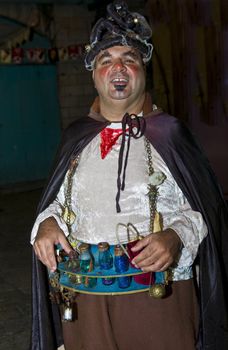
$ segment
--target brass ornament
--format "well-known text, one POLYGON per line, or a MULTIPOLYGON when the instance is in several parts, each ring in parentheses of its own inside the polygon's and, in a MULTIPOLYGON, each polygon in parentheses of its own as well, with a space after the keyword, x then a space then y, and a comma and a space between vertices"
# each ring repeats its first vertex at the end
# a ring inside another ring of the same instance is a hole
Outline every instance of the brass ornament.
POLYGON ((65 262, 65 265, 64 263, 66 269, 69 269, 75 271, 79 271, 80 269, 80 263, 78 253, 76 251, 72 251, 67 255, 69 255, 69 259, 65 262))
POLYGON ((82 284, 83 280, 82 276, 81 275, 69 274, 69 279, 72 284, 78 285, 82 284))
POLYGON ((154 221, 153 225, 154 227, 154 231, 152 232, 156 233, 161 231, 162 229, 162 220, 161 216, 159 212, 155 211, 154 221))
POLYGON ((67 207, 65 207, 62 212, 62 218, 68 225, 72 225, 74 222, 76 218, 76 216, 74 212, 67 207))
POLYGON ((59 288, 59 272, 55 272, 57 271, 50 273, 49 274, 49 281, 50 285, 54 290, 58 290, 59 288))
POLYGON ((159 299, 163 298, 166 294, 166 289, 164 284, 153 284, 152 286, 151 284, 149 291, 149 295, 157 299, 159 299))

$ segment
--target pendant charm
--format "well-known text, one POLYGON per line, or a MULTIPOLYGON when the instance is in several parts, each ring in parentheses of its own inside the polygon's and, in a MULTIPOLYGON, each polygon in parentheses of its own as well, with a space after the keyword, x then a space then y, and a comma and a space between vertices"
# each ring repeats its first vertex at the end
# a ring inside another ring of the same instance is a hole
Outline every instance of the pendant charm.
POLYGON ((166 175, 161 171, 154 171, 149 177, 149 183, 154 186, 158 186, 162 184, 166 178, 166 175))
POLYGON ((162 231, 162 221, 161 216, 159 212, 155 211, 153 226, 153 231, 154 233, 162 231))
POLYGON ((49 283, 52 289, 55 289, 53 290, 58 291, 60 286, 59 285, 59 276, 60 278, 59 272, 55 272, 57 271, 53 272, 49 272, 49 283))
POLYGON ((73 274, 69 274, 69 281, 74 285, 78 285, 82 284, 83 280, 82 276, 80 275, 73 274))
POLYGON ((74 212, 67 207, 65 207, 62 212, 62 215, 61 216, 64 221, 69 225, 72 225, 74 222, 76 218, 76 216, 74 212))
POLYGON ((159 299, 163 298, 166 294, 166 289, 164 284, 158 284, 154 283, 156 284, 151 285, 149 289, 149 295, 152 297, 159 299))
POLYGON ((73 319, 73 312, 72 308, 68 302, 67 304, 65 304, 63 308, 64 308, 63 311, 63 318, 62 316, 63 321, 68 322, 68 321, 72 321, 73 319))
POLYGON ((71 251, 69 254, 69 258, 65 263, 65 268, 66 268, 73 271, 74 272, 79 271, 80 269, 80 262, 78 253, 75 251, 71 251))

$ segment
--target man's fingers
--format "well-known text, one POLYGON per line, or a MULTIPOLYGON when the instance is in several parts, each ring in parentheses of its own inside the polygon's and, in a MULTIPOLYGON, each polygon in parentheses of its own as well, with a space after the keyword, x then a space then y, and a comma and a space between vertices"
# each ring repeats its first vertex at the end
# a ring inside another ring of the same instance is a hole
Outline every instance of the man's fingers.
POLYGON ((135 246, 130 249, 134 252, 136 252, 142 249, 148 245, 150 237, 149 239, 149 235, 148 237, 146 237, 138 241, 135 245, 135 246))
POLYGON ((44 252, 43 259, 44 259, 44 263, 53 273, 56 270, 57 266, 56 258, 55 253, 54 246, 49 244, 46 248, 44 252))
POLYGON ((170 259, 167 263, 167 261, 164 262, 163 260, 159 260, 157 261, 153 264, 148 264, 147 266, 143 267, 142 266, 142 271, 147 272, 162 272, 166 271, 169 266, 170 266, 171 262, 170 259))
POLYGON ((71 246, 68 242, 64 235, 61 235, 59 238, 59 242, 61 245, 61 246, 66 253, 69 254, 71 250, 72 251, 73 250, 71 246))
POLYGON ((157 258, 157 253, 153 246, 149 245, 148 245, 141 251, 138 254, 132 261, 132 263, 137 265, 141 263, 143 261, 147 259, 150 259, 150 263, 153 263, 158 257, 157 258))
POLYGON ((171 263, 170 258, 168 255, 162 255, 157 251, 153 252, 155 253, 150 254, 150 249, 145 248, 136 258, 131 262, 136 264, 135 265, 135 266, 142 269, 142 270, 146 272, 151 271, 153 272, 160 271, 164 268, 163 267, 167 265, 167 263, 171 263), (144 254, 144 250, 148 250, 144 254))
MULTIPOLYGON (((137 257, 136 256, 132 262, 134 265, 134 262, 137 266, 137 267, 141 268, 145 267, 149 265, 152 265, 156 263, 160 257, 160 255, 156 253, 157 252, 151 254, 149 253, 144 253, 144 251, 142 251, 137 257)), ((146 250, 145 248, 144 250, 146 250)))
POLYGON ((60 244, 67 254, 72 250, 72 248, 65 237, 64 233, 58 225, 56 221, 53 217, 49 217, 40 224, 38 232, 34 244, 34 250, 39 260, 51 270, 51 271, 55 271, 57 267, 57 264, 55 250, 55 245, 60 244))
POLYGON ((45 265, 53 272, 55 271, 57 266, 54 247, 53 245, 43 243, 41 244, 37 242, 38 243, 34 243, 34 249, 37 256, 40 261, 45 265))
POLYGON ((136 266, 134 267, 140 268, 144 271, 147 272, 151 271, 152 272, 156 272, 163 271, 168 268, 167 267, 171 265, 173 261, 173 258, 169 251, 165 246, 160 244, 156 239, 152 243, 150 238, 146 241, 145 239, 144 242, 138 242, 143 244, 148 242, 148 245, 144 247, 132 261, 132 263, 136 266))
POLYGON ((35 253, 38 259, 40 260, 41 257, 40 256, 39 248, 37 247, 36 246, 34 243, 33 248, 35 253))
MULTIPOLYGON (((132 263, 136 265, 137 268, 141 262, 146 259, 150 259, 149 263, 151 264, 152 263, 158 259, 163 251, 162 252, 158 250, 157 243, 156 241, 152 242, 151 241, 151 237, 146 237, 141 241, 136 244, 140 243, 141 250, 137 255, 132 261, 132 263)), ((137 250, 138 252, 138 247, 137 250)))

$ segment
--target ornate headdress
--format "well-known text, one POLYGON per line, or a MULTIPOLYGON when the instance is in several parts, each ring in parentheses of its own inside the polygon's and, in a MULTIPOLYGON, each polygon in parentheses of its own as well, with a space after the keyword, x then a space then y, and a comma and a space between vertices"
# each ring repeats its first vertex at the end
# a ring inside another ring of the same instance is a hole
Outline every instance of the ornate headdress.
POLYGON ((94 66, 95 58, 100 51, 115 46, 128 46, 138 49, 142 56, 143 62, 146 63, 151 59, 153 47, 149 40, 152 35, 152 30, 144 17, 138 13, 129 12, 127 4, 123 1, 117 0, 107 6, 107 16, 97 21, 92 30, 90 37, 90 44, 86 46, 85 66, 87 70, 92 70, 94 66))

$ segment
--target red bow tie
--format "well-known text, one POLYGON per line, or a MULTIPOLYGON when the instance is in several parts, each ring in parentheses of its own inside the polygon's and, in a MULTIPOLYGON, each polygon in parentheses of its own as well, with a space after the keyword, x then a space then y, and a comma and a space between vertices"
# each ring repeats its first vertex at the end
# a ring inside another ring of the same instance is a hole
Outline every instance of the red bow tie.
POLYGON ((115 145, 119 137, 119 136, 123 134, 123 132, 122 128, 120 129, 119 129, 106 128, 102 130, 100 134, 101 139, 100 146, 101 154, 101 158, 104 159, 106 155, 110 152, 113 146, 114 145, 115 145))

